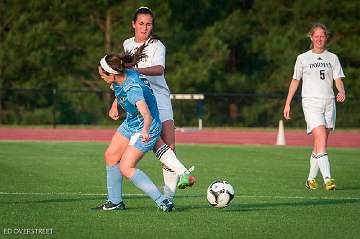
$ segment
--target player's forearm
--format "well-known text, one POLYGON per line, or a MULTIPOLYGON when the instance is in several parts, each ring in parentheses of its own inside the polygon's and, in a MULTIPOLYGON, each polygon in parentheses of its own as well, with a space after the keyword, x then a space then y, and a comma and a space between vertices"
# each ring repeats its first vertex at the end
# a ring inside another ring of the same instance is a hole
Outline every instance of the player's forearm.
POLYGON ((295 80, 293 79, 290 84, 288 94, 287 96, 285 105, 290 105, 292 100, 299 85, 299 80, 295 80))
POLYGON ((136 105, 138 109, 144 120, 143 131, 149 132, 148 131, 151 125, 152 121, 152 117, 149 110, 147 105, 145 101, 143 100, 139 100, 141 101, 136 102, 136 105))
POLYGON ((111 109, 114 109, 112 110, 117 109, 117 99, 115 98, 111 106, 111 109))
POLYGON ((339 92, 345 94, 345 90, 343 82, 341 78, 339 78, 335 80, 335 85, 338 91, 339 92))
POLYGON ((140 73, 145 75, 152 76, 156 76, 164 74, 164 70, 163 66, 159 65, 157 65, 155 66, 148 67, 142 68, 136 68, 135 70, 140 73))
POLYGON ((152 119, 152 115, 151 117, 150 112, 143 114, 142 115, 144 119, 144 123, 143 130, 144 131, 148 132, 151 125, 152 119))

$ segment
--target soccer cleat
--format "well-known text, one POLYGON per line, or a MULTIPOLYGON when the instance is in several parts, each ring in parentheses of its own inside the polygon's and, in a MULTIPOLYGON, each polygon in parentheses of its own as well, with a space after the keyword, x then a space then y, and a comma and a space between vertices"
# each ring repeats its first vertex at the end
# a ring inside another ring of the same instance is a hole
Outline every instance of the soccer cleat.
POLYGON ((185 189, 187 187, 192 187, 194 184, 196 180, 194 176, 191 175, 191 173, 194 169, 194 166, 192 166, 192 167, 188 169, 189 170, 182 175, 181 174, 179 181, 177 185, 177 188, 181 189, 185 189))
POLYGON ((336 189, 336 187, 335 180, 333 179, 329 179, 325 184, 325 189, 328 191, 332 191, 336 189))
POLYGON ((164 199, 158 207, 163 211, 165 212, 169 212, 173 211, 174 207, 174 205, 172 201, 168 199, 164 199))
POLYGON ((183 174, 180 178, 178 183, 177 186, 179 189, 185 189, 187 187, 192 187, 194 184, 196 180, 195 181, 195 177, 189 174, 185 173, 186 174, 183 174))
POLYGON ((311 180, 307 180, 305 183, 305 185, 308 189, 313 190, 317 189, 317 185, 318 187, 316 180, 314 179, 309 179, 311 180))
POLYGON ((113 204, 111 201, 107 201, 107 202, 98 206, 94 208, 91 209, 96 210, 103 210, 107 211, 114 210, 126 210, 125 204, 121 201, 121 202, 117 204, 113 204))

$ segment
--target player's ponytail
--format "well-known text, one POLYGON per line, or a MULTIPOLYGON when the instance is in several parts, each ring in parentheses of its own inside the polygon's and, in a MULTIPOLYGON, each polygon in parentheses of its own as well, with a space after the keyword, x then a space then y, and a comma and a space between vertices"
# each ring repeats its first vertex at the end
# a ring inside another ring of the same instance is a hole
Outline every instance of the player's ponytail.
POLYGON ((131 68, 135 67, 139 63, 142 58, 146 57, 146 55, 143 51, 146 46, 145 42, 143 45, 138 48, 134 54, 130 54, 132 53, 127 51, 119 54, 109 54, 103 57, 100 61, 100 65, 103 71, 107 74, 123 74, 126 68, 130 69, 131 68))

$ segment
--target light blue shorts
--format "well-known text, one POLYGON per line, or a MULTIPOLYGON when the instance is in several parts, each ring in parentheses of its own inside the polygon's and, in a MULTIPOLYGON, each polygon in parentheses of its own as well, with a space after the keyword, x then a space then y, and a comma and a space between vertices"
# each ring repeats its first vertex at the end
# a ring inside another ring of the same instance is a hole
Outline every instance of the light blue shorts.
POLYGON ((152 124, 149 131, 150 139, 148 142, 142 142, 142 140, 141 133, 133 130, 129 129, 128 125, 126 121, 125 121, 118 127, 117 132, 118 132, 123 136, 129 139, 129 144, 127 145, 131 145, 133 146, 144 153, 145 153, 153 149, 157 141, 160 137, 161 133, 161 123, 152 123, 152 124))

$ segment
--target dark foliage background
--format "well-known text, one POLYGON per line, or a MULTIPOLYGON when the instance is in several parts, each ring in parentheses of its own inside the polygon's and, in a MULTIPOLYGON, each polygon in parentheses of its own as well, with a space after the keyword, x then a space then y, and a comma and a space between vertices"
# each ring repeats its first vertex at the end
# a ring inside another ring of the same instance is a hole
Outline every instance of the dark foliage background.
MULTIPOLYGON (((338 107, 338 125, 342 127, 358 127, 360 123, 359 93, 360 53, 358 45, 360 41, 360 3, 356 0, 335 1, 327 0, 301 1, 269 0, 229 0, 225 1, 209 0, 185 1, 166 0, 144 1, 127 1, 95 0, 91 1, 69 0, 0 0, 0 124, 51 124, 55 122, 61 124, 110 124, 106 111, 113 97, 107 86, 97 76, 97 63, 106 52, 121 52, 123 40, 133 35, 131 20, 136 7, 146 5, 153 9, 156 16, 154 32, 160 36, 167 48, 166 78, 173 93, 204 93, 206 97, 203 106, 204 124, 214 126, 274 126, 281 117, 282 108, 292 74, 296 56, 309 48, 307 33, 313 22, 323 22, 330 29, 329 49, 340 57, 346 76, 345 83, 348 99, 347 103, 338 107)), ((181 102, 174 101, 175 119, 179 125, 196 125, 197 103, 193 101, 181 102)), ((294 117, 289 126, 304 126, 299 98, 293 102, 294 117)))

